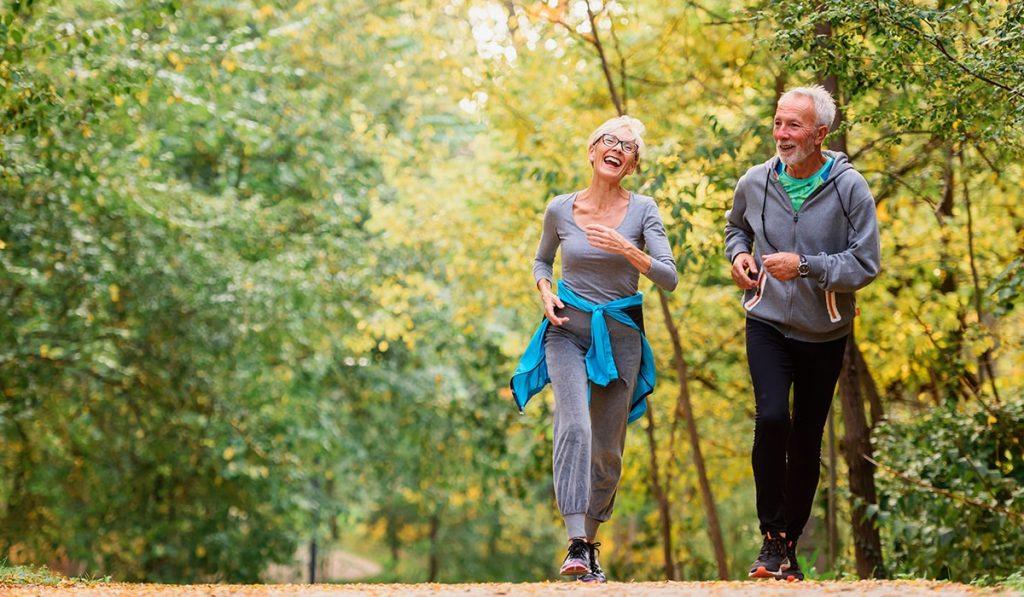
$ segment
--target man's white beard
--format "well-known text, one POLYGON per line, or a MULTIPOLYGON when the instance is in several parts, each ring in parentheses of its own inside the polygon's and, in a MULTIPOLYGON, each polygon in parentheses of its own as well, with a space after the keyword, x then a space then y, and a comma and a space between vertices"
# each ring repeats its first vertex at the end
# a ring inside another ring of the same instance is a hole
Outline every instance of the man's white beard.
POLYGON ((813 154, 815 147, 813 145, 806 147, 798 146, 790 157, 784 157, 777 147, 777 156, 784 165, 789 166, 797 164, 806 159, 813 154))

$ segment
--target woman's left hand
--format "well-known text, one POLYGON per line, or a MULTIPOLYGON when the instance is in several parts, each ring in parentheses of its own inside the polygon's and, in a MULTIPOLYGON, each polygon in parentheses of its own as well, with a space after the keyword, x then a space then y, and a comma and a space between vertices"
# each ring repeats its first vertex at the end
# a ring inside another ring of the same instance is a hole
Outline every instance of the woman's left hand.
POLYGON ((595 247, 611 253, 624 255, 631 249, 636 248, 630 242, 617 231, 609 227, 598 224, 591 224, 586 226, 585 231, 588 242, 595 247))

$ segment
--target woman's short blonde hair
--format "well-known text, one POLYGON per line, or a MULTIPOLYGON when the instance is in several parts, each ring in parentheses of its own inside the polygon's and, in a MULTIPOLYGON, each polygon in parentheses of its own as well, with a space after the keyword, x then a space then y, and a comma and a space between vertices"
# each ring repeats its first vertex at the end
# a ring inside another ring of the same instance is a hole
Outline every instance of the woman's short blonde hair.
POLYGON ((599 139, 602 135, 611 133, 617 129, 625 127, 634 135, 634 141, 638 147, 636 159, 639 160, 645 149, 645 144, 643 138, 646 129, 642 122, 636 118, 626 115, 613 118, 606 121, 602 124, 590 135, 587 146, 588 151, 599 139))

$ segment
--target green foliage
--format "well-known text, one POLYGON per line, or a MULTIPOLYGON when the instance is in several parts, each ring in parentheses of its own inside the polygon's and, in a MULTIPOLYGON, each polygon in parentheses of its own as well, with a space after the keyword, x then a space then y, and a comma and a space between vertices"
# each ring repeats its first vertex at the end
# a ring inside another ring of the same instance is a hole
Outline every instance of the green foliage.
POLYGON ((878 515, 889 544, 889 560, 896 571, 922 577, 970 581, 981 571, 992 578, 1002 578, 1018 571, 1024 552, 1020 528, 1024 505, 1024 400, 1016 400, 991 405, 990 410, 974 408, 967 411, 952 404, 941 407, 911 421, 885 423, 876 431, 875 448, 880 461, 889 463, 914 482, 881 471, 878 477, 881 494, 878 515))
MULTIPOLYGON (((587 132, 615 112, 580 3, 463 1, 365 3, 353 0, 90 2, 8 2, 0 14, 0 389, 0 551, 27 563, 59 558, 126 580, 257 580, 270 562, 287 560, 308 540, 381 547, 390 579, 410 580, 536 579, 551 576, 561 537, 550 488, 550 402, 542 395, 525 417, 513 410, 506 380, 539 315, 528 270, 544 205, 552 195, 585 186, 590 173, 581 148, 587 132)), ((734 573, 742 574, 757 536, 747 450, 753 420, 737 300, 721 256, 721 229, 736 178, 772 153, 769 123, 776 86, 814 80, 824 70, 839 78, 850 147, 880 201, 886 276, 861 294, 860 341, 890 411, 912 417, 925 401, 988 399, 979 356, 992 355, 1002 391, 1018 394, 1024 377, 1020 348, 1020 89, 990 84, 1021 79, 1021 12, 1015 3, 956 2, 935 10, 896 2, 603 2, 596 23, 627 111, 647 122, 649 151, 629 185, 659 201, 683 279, 668 308, 682 331, 691 392, 734 573), (965 192, 972 197, 975 255, 967 254, 965 192), (815 32, 827 22, 835 33, 829 42, 815 32)), ((615 519, 603 529, 607 567, 621 577, 654 578, 661 574, 660 523, 650 481, 650 452, 660 459, 673 514, 676 567, 687 578, 708 578, 716 572, 675 399, 678 381, 658 304, 650 301, 647 326, 660 363, 653 446, 639 425, 631 430, 615 519)))
POLYGON ((101 578, 85 577, 69 578, 55 572, 44 566, 9 566, 5 561, 0 563, 0 585, 32 585, 55 586, 73 584, 77 586, 88 585, 111 581, 109 576, 101 578))
POLYGON ((12 566, 2 565, 0 568, 0 584, 25 584, 54 586, 59 584, 66 578, 42 566, 12 566))

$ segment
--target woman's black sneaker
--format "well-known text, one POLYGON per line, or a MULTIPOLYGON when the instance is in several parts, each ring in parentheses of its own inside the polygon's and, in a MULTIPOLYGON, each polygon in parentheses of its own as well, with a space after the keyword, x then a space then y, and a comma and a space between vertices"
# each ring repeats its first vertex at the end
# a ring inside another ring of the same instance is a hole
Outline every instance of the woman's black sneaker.
POLYGON ((577 579, 582 582, 601 583, 607 582, 606 577, 598 561, 598 547, 602 544, 598 543, 587 543, 589 551, 589 564, 590 568, 588 572, 577 579))
POLYGON ((560 575, 573 576, 578 576, 586 574, 590 571, 589 559, 590 551, 585 540, 581 538, 573 538, 570 542, 567 553, 560 570, 560 575))
POLYGON ((804 580, 804 575, 799 566, 796 554, 796 541, 786 540, 786 548, 788 564, 776 577, 780 580, 785 580, 791 582, 804 580))
POLYGON ((780 573, 790 565, 787 555, 787 546, 784 538, 767 533, 763 537, 763 543, 759 555, 752 565, 748 574, 749 578, 778 578, 780 573))

